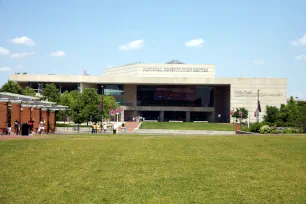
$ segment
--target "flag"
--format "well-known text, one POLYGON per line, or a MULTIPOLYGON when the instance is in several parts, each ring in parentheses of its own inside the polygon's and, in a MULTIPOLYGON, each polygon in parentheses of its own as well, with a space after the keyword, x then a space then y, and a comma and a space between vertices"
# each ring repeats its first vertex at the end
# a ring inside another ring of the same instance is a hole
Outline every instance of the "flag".
POLYGON ((258 107, 258 112, 261 112, 261 107, 259 99, 258 101, 258 105, 257 109, 258 107))
POLYGON ((100 102, 100 103, 98 107, 99 112, 103 107, 103 95, 100 102))
POLYGON ((110 111, 110 115, 113 116, 115 111, 113 109, 111 110, 110 111))

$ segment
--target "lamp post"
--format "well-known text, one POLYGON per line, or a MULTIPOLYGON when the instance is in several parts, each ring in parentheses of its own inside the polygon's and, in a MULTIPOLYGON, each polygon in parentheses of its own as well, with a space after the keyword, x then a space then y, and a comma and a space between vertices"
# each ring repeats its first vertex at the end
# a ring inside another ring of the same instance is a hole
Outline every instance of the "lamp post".
POLYGON ((256 115, 257 119, 257 123, 259 123, 259 94, 260 90, 258 88, 257 95, 257 112, 256 110, 257 114, 256 115))
POLYGON ((101 98, 102 102, 102 113, 101 116, 102 114, 101 119, 101 125, 103 125, 103 106, 104 92, 104 87, 105 86, 101 85, 101 89, 102 99, 101 98))
POLYGON ((38 84, 38 89, 37 90, 39 94, 40 92, 40 88, 41 84, 40 83, 36 83, 38 84))
POLYGON ((61 91, 62 86, 58 87, 60 88, 60 95, 62 93, 62 89, 61 91))

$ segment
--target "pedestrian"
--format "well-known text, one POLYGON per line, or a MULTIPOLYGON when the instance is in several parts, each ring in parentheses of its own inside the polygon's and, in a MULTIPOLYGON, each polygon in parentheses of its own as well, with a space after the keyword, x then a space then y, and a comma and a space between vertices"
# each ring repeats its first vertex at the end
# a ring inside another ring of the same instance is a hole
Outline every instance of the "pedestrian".
POLYGON ((29 134, 32 135, 34 122, 36 121, 32 120, 32 118, 30 118, 29 122, 28 120, 29 134))
POLYGON ((10 135, 11 129, 11 124, 9 122, 7 126, 6 133, 8 135, 10 135))
POLYGON ((94 126, 94 122, 92 125, 92 133, 93 135, 95 130, 94 126))
POLYGON ((17 135, 19 135, 19 121, 17 120, 16 119, 14 123, 15 133, 17 135))
POLYGON ((44 125, 45 121, 43 120, 41 120, 39 124, 39 129, 38 130, 39 134, 43 135, 42 134, 44 135, 45 134, 44 131, 44 125))
POLYGON ((98 130, 97 126, 97 122, 96 124, 95 122, 94 127, 95 131, 94 129, 95 134, 97 134, 97 128, 98 130))
POLYGON ((104 133, 106 133, 107 129, 107 127, 105 123, 104 122, 103 127, 104 133))

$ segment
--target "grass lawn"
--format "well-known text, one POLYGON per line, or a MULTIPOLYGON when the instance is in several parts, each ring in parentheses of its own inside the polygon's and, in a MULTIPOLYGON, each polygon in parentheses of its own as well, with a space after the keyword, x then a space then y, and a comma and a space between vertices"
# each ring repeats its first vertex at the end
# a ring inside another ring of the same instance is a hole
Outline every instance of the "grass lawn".
POLYGON ((143 129, 162 129, 189 130, 206 130, 225 131, 233 131, 235 130, 235 126, 233 124, 229 124, 209 123, 203 123, 185 122, 143 122, 140 128, 143 129))
POLYGON ((0 203, 144 203, 306 203, 306 136, 201 136, 197 137, 167 136, 91 136, 53 136, 48 139, 25 139, 0 141, 0 203))

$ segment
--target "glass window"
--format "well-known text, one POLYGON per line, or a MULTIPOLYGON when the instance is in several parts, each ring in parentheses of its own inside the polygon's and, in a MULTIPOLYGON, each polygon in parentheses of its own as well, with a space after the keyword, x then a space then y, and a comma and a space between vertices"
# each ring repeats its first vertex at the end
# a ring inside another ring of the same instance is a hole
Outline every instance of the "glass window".
MULTIPOLYGON (((123 90, 123 85, 103 85, 104 95, 111 96, 116 96, 123 95, 124 91, 123 90)), ((98 93, 101 94, 102 94, 102 85, 98 85, 98 93)))
POLYGON ((183 86, 179 85, 175 86, 169 86, 137 86, 137 106, 177 106, 200 107, 214 107, 214 87, 204 86, 183 86))

